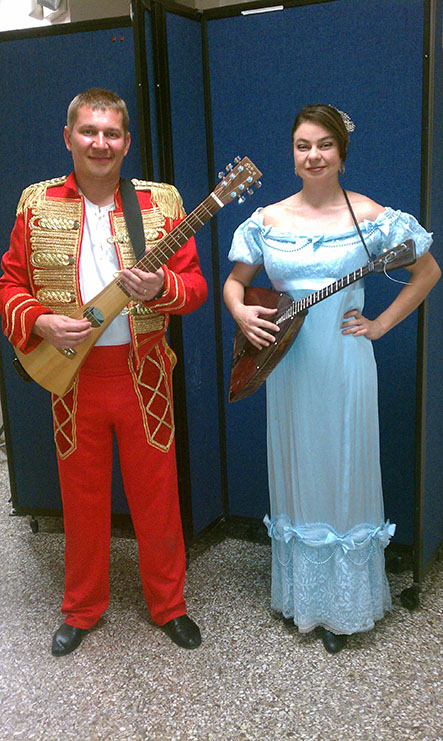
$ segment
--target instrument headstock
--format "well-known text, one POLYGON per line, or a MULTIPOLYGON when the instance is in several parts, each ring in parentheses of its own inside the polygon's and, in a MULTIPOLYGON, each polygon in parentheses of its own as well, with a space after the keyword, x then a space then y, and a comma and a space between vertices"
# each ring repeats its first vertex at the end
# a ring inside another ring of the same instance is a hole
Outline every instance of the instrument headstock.
POLYGON ((407 239, 393 247, 384 251, 374 259, 372 263, 374 272, 381 273, 408 266, 415 263, 416 259, 416 253, 415 242, 411 239, 407 239))
POLYGON ((236 157, 234 160, 234 165, 230 163, 226 166, 226 172, 217 173, 221 181, 215 188, 213 192, 216 197, 225 205, 235 200, 242 204, 246 199, 246 195, 252 195, 254 191, 252 187, 253 185, 257 188, 261 187, 261 183, 258 179, 262 176, 261 172, 248 157, 236 157))

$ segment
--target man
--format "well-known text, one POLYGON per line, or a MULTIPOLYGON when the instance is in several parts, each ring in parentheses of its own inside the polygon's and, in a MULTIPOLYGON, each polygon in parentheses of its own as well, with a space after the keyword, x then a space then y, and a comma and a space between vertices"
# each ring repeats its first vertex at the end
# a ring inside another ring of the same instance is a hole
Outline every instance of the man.
MULTIPOLYGON (((184 599, 185 557, 177 490, 171 378, 176 359, 165 338, 170 313, 188 313, 198 308, 206 298, 207 288, 199 266, 194 240, 189 240, 163 267, 152 273, 131 267, 135 261, 123 215, 119 184, 121 166, 130 146, 129 120, 125 102, 109 90, 92 89, 76 96, 69 106, 63 141, 73 157, 74 173, 28 187, 21 196, 9 251, 3 256, 0 299, 4 333, 16 348, 30 353, 43 338, 59 349, 76 347, 92 334, 90 320, 70 318, 70 314, 99 293, 119 273, 129 295, 127 310, 115 318, 92 349, 70 389, 61 397, 52 397, 54 428, 65 528, 65 589, 62 610, 66 618, 52 639, 52 654, 59 657, 76 649, 107 608, 109 597, 110 506, 113 433, 117 438, 122 476, 138 543, 141 577, 145 598, 153 620, 178 645, 192 650, 202 642, 198 626, 187 616, 184 599)), ((184 217, 181 198, 173 186, 135 180, 148 250, 184 217)))

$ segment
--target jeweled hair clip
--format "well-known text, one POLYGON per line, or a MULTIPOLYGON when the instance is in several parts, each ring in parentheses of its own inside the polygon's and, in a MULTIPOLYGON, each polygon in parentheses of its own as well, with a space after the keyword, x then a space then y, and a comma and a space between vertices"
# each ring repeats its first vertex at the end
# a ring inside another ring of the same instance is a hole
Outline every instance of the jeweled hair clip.
POLYGON ((354 123, 348 114, 338 109, 334 106, 328 103, 329 107, 330 107, 335 109, 339 114, 342 119, 345 126, 348 132, 353 132, 356 128, 354 123))

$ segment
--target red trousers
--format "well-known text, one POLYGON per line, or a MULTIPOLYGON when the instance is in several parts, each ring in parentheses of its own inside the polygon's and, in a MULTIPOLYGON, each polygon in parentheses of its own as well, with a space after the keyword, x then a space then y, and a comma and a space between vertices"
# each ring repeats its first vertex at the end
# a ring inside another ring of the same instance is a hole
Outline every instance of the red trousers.
MULTIPOLYGON (((140 572, 145 599, 154 622, 160 625, 187 612, 183 592, 185 576, 185 556, 179 506, 174 442, 168 449, 158 449, 148 442, 146 434, 146 420, 143 416, 140 389, 128 364, 129 346, 113 347, 102 346, 92 350, 79 374, 76 407, 73 411, 76 431, 76 445, 68 457, 57 456, 62 496, 65 531, 65 591, 62 609, 67 624, 86 629, 92 627, 106 610, 109 600, 109 579, 111 504, 111 481, 114 431, 117 439, 122 477, 138 544, 140 572)), ((158 385, 158 370, 153 366, 144 371, 143 389, 146 398, 146 387, 158 385)), ((170 389, 170 372, 163 375, 170 389)))

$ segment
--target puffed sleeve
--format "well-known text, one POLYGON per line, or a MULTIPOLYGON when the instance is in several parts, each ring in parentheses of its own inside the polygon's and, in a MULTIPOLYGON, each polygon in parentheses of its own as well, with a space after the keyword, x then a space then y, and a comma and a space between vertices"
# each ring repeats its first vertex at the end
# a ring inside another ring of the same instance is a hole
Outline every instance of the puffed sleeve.
POLYGON ((364 222, 368 233, 367 244, 372 254, 379 254, 384 250, 395 246, 406 239, 411 239, 415 241, 417 258, 429 250, 433 240, 431 234, 425 230, 413 215, 387 207, 383 213, 373 222, 364 222))
POLYGON ((232 242, 228 257, 229 261, 240 262, 252 265, 258 265, 263 263, 263 254, 261 242, 261 235, 263 228, 262 219, 259 215, 261 209, 258 209, 244 222, 238 227, 234 233, 232 242))

